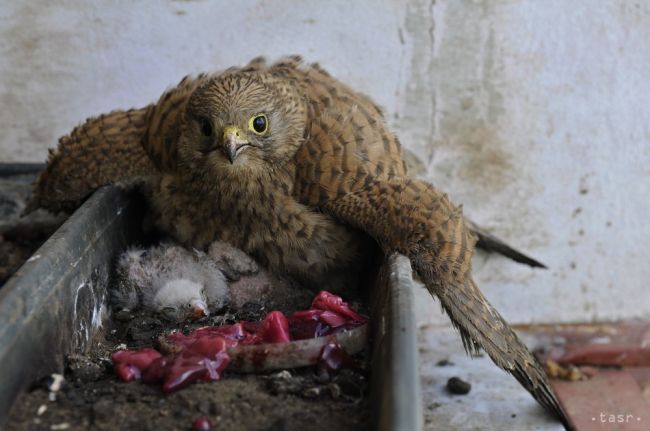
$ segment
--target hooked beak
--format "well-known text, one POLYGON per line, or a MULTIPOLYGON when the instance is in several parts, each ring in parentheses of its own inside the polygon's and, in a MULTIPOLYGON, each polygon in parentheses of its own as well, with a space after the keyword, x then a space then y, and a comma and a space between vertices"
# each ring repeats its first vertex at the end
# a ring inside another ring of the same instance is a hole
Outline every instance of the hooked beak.
POLYGON ((234 126, 226 126, 223 133, 224 151, 230 162, 233 163, 238 155, 243 149, 245 147, 251 145, 243 139, 244 135, 238 127, 234 126))
POLYGON ((208 316, 209 312, 206 304, 201 300, 194 300, 190 303, 191 307, 189 315, 193 319, 197 319, 208 316))

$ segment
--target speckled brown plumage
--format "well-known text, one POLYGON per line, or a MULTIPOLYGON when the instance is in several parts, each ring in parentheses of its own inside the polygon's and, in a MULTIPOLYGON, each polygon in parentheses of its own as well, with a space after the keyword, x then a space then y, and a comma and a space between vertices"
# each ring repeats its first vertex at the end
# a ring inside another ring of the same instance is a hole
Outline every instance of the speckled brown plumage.
POLYGON ((130 182, 154 174, 154 166, 142 147, 142 139, 152 107, 148 106, 144 108, 125 111, 116 111, 89 119, 70 133, 60 139, 56 151, 50 150, 46 168, 39 176, 33 195, 27 207, 27 212, 41 207, 56 211, 73 209, 94 190, 106 184, 130 182))
MULTIPOLYGON (((247 67, 185 80, 164 94, 156 105, 126 114, 138 132, 122 142, 141 143, 151 161, 145 161, 140 149, 128 153, 133 165, 128 167, 113 154, 106 165, 123 168, 114 180, 122 180, 130 176, 144 178, 157 225, 181 242, 202 249, 218 238, 246 251, 277 272, 287 272, 309 283, 326 273, 354 271, 367 252, 370 237, 387 253, 399 252, 409 257, 415 271, 432 294, 437 297, 460 332, 468 353, 483 348, 498 366, 511 373, 544 407, 565 419, 541 367, 496 310, 488 302, 471 279, 471 260, 476 240, 459 209, 445 195, 426 182, 409 178, 398 139, 388 129, 380 109, 369 99, 337 81, 316 65, 304 66, 294 56, 268 66, 261 60, 255 60, 247 67), (252 123, 264 115, 268 129, 258 134, 252 123)), ((65 158, 67 142, 63 142, 39 185, 41 190, 52 178, 56 160, 65 158)), ((83 183, 78 194, 85 193, 104 177, 90 173, 92 181, 83 183)), ((103 138, 103 129, 85 127, 103 138)), ((47 206, 44 192, 39 193, 40 204, 47 206)), ((71 164, 86 160, 78 154, 71 164)))

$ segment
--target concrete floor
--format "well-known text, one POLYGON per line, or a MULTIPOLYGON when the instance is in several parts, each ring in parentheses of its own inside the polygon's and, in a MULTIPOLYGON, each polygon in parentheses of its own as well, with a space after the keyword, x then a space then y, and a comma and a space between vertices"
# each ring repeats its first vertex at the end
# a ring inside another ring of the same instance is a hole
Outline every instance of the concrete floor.
POLYGON ((430 305, 430 295, 420 284, 415 293, 416 316, 419 328, 418 338, 419 342, 421 384, 422 388, 425 430, 507 430, 511 429, 549 431, 563 431, 563 426, 547 415, 525 389, 512 377, 494 365, 488 356, 472 358, 466 355, 459 334, 451 325, 447 316, 441 312, 439 303, 434 304, 433 311, 430 305), (446 389, 447 379, 455 376, 471 383, 472 389, 468 395, 451 395, 446 389), (438 366, 440 360, 447 360, 452 364, 445 366, 438 366))
POLYGON ((563 431, 564 427, 547 414, 519 384, 516 380, 495 366, 489 357, 471 358, 466 355, 457 332, 448 326, 425 325, 420 328, 419 337, 421 366, 420 366, 425 426, 425 430, 448 430, 453 431, 480 430, 485 431, 518 430, 563 431), (448 379, 455 376, 471 383, 473 389, 466 395, 452 395, 445 388, 448 379), (443 366, 436 365, 441 360, 448 360, 451 365, 443 366))

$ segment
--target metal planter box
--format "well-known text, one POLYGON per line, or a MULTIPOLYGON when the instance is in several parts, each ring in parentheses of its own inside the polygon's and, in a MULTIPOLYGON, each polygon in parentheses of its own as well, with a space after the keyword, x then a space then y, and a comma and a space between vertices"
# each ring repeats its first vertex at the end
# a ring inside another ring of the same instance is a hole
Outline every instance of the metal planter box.
MULTIPOLYGON (((109 186, 98 191, 77 210, 14 275, 0 290, 0 409, 0 428, 4 423, 15 399, 35 379, 48 373, 64 371, 64 355, 74 352, 83 352, 107 315, 107 289, 113 260, 125 247, 142 239, 141 223, 144 206, 140 195, 109 186)), ((422 416, 415 320, 413 306, 411 268, 406 257, 394 255, 385 260, 371 302, 371 318, 373 323, 371 395, 376 429, 421 430, 422 416)))

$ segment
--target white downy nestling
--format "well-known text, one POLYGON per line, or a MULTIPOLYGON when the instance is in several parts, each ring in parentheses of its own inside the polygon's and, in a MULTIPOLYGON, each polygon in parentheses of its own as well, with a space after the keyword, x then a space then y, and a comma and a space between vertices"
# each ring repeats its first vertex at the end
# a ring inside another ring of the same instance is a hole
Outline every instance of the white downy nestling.
POLYGON ((210 257, 199 251, 189 251, 177 245, 163 244, 147 249, 130 249, 120 256, 117 267, 118 283, 114 293, 115 305, 119 308, 132 310, 140 307, 161 314, 169 320, 180 321, 209 315, 209 308, 219 308, 228 300, 229 292, 225 276, 210 257))
POLYGON ((199 318, 209 315, 209 309, 202 284, 186 279, 179 278, 169 280, 163 283, 152 298, 152 303, 153 309, 158 311, 171 320, 181 321, 190 318, 199 318))

